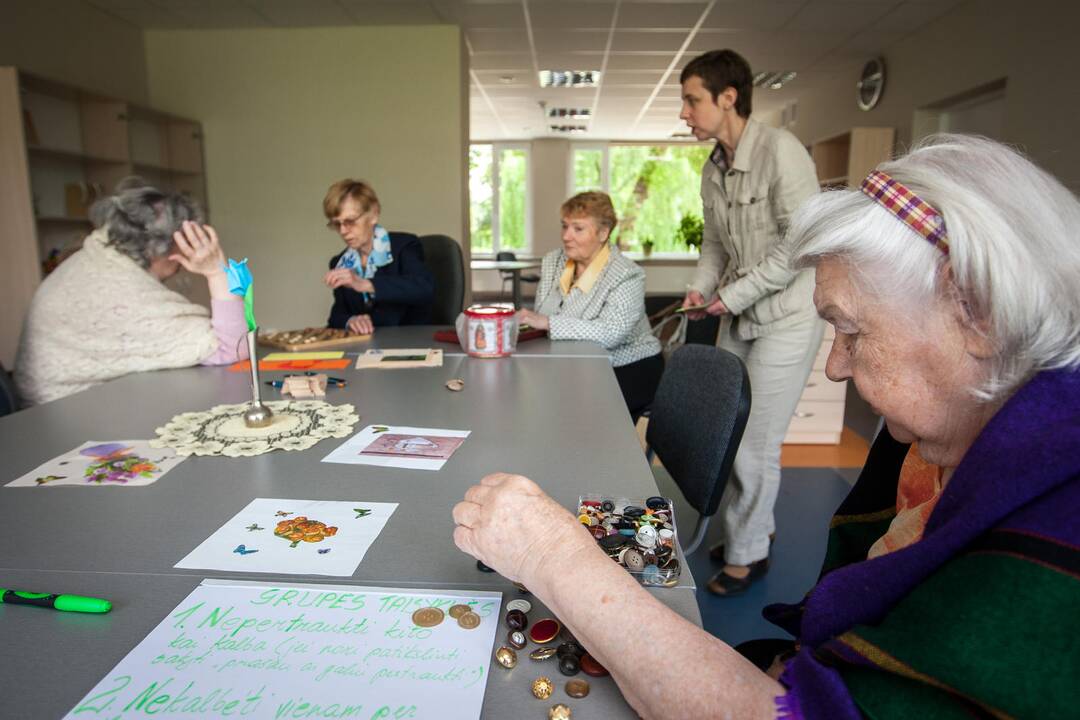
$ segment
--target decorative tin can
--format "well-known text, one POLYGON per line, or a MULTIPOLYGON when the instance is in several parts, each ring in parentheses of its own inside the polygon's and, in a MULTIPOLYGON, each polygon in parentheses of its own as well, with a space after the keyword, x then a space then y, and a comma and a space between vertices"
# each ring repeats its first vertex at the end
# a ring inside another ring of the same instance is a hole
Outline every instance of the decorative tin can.
POLYGON ((512 354, 516 348, 518 333, 518 324, 513 306, 501 304, 473 305, 467 308, 464 313, 465 324, 463 336, 465 350, 469 356, 487 358, 506 357, 512 354))

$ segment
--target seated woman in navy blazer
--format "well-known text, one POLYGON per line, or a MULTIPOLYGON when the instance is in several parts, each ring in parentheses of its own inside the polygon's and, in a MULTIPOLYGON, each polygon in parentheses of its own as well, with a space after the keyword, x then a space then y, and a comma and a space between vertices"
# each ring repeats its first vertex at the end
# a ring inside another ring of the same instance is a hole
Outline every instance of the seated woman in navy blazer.
POLYGON ((375 327, 429 323, 435 281, 424 262, 423 250, 418 236, 408 233, 388 233, 379 223, 380 204, 372 186, 362 181, 346 179, 334 183, 327 192, 323 205, 329 228, 340 235, 346 246, 345 250, 331 259, 323 282, 333 290, 334 301, 328 321, 328 327, 348 329, 353 334, 371 334, 375 327))

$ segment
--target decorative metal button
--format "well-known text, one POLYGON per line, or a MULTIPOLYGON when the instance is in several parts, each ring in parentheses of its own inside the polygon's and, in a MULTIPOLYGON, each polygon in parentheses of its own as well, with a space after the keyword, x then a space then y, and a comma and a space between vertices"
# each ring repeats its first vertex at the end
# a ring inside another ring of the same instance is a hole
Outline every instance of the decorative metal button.
POLYGON ((525 648, 527 644, 527 640, 525 634, 519 630, 511 630, 507 636, 507 640, 511 647, 518 650, 525 648))
POLYGON ((554 686, 552 682, 549 678, 541 676, 534 680, 532 684, 532 693, 536 698, 544 700, 549 698, 554 690, 554 686))
POLYGON ((564 704, 557 704, 550 708, 548 714, 549 720, 570 720, 572 713, 571 709, 564 704))
POLYGON ((557 653, 557 649, 550 646, 547 646, 538 648, 529 654, 530 659, 537 661, 544 661, 554 657, 557 653))
POLYGON ((513 649, 506 647, 500 647, 496 652, 496 659, 501 666, 508 669, 511 669, 515 667, 517 663, 517 654, 513 649))

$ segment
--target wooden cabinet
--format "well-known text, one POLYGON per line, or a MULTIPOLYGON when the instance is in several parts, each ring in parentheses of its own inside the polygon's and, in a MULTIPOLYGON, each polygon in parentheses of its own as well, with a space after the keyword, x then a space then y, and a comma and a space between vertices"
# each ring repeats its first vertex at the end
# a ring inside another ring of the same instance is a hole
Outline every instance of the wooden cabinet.
MULTIPOLYGON (((857 127, 846 132, 812 143, 810 152, 816 166, 819 182, 824 189, 858 185, 871 169, 892 156, 895 140, 895 128, 857 127)), ((834 383, 825 376, 825 365, 834 335, 833 327, 827 326, 825 335, 784 441, 789 444, 839 444, 841 435, 848 382, 834 383)))
POLYGON ((99 196, 110 194, 121 179, 137 174, 160 188, 180 191, 192 197, 207 212, 201 124, 188 118, 177 117, 21 72, 13 67, 0 67, 0 302, 0 361, 9 370, 13 365, 23 319, 37 285, 48 271, 79 246, 92 227, 87 216, 89 207, 99 196))

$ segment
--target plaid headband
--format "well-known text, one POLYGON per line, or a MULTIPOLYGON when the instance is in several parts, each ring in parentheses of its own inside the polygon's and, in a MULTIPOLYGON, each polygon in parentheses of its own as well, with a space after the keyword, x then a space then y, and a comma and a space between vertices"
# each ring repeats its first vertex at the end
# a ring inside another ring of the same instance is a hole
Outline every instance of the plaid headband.
POLYGON ((936 209, 921 199, 902 184, 883 172, 874 170, 862 181, 860 188, 862 192, 876 201, 891 213, 906 224, 945 254, 949 255, 949 246, 944 219, 936 209))

